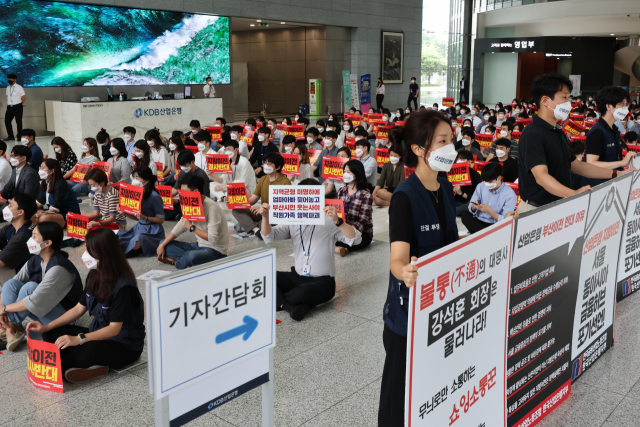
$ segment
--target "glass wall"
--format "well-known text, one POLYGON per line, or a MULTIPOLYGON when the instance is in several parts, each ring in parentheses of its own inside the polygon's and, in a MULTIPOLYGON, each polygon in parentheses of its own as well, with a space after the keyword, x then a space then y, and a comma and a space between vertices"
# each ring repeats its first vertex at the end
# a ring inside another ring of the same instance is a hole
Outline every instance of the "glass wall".
POLYGON ((462 76, 463 48, 464 42, 463 32, 464 20, 464 2, 472 0, 450 0, 450 7, 449 35, 448 46, 447 79, 447 97, 451 97, 458 98, 460 77, 462 76))
POLYGON ((543 3, 555 1, 566 1, 564 0, 474 0, 474 4, 473 8, 474 12, 478 13, 483 12, 505 8, 524 5, 538 3, 543 3))

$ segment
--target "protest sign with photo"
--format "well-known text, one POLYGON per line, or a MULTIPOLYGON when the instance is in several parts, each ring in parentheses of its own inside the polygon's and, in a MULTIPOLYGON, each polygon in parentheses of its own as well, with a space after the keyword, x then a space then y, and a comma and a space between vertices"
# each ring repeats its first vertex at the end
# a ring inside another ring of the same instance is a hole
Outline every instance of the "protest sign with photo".
POLYGON ((185 191, 179 190, 179 198, 182 214, 185 219, 196 222, 202 222, 206 221, 202 204, 201 193, 197 191, 185 191))
POLYGON ((324 214, 324 209, 325 203, 323 186, 307 186, 273 185, 269 187, 269 224, 298 225, 324 225, 325 221, 324 214))
POLYGON ((246 187, 244 183, 228 183, 227 186, 227 205, 229 209, 246 209, 250 208, 247 191, 246 187))
POLYGON ((89 217, 69 212, 68 212, 66 217, 67 227, 67 237, 72 237, 84 241, 87 233, 87 225, 89 221, 89 217))
POLYGON ((230 158, 225 154, 207 154, 206 157, 207 167, 208 171, 214 174, 232 174, 232 170, 230 162, 230 158))
POLYGON ((141 203, 144 191, 144 187, 135 186, 130 184, 122 183, 119 189, 119 205, 122 212, 133 215, 141 211, 141 203))
POLYGON ((174 210, 173 202, 172 197, 172 187, 164 185, 156 185, 155 187, 158 194, 162 197, 163 203, 163 209, 174 210))

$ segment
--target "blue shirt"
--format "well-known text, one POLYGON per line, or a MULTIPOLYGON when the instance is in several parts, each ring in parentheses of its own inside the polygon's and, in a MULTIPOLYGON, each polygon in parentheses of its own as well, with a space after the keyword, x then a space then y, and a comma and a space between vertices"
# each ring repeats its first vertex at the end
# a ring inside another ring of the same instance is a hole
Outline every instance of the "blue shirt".
POLYGON ((514 191, 503 182, 502 184, 495 192, 490 190, 484 183, 477 185, 477 186, 470 201, 468 209, 478 219, 484 222, 492 224, 498 221, 502 220, 507 213, 516 209, 517 197, 514 191), (493 209, 498 215, 497 221, 487 212, 483 212, 478 209, 474 211, 470 208, 475 200, 480 204, 485 203, 493 209))
POLYGON ((136 141, 134 140, 136 139, 132 138, 129 144, 125 143, 125 145, 127 153, 127 159, 129 162, 129 163, 133 165, 133 160, 131 154, 135 152, 134 146, 136 141))
POLYGON ((32 154, 31 159, 30 158, 29 162, 31 165, 31 167, 38 171, 42 162, 43 162, 43 153, 39 146, 34 142, 29 148, 30 148, 32 154))

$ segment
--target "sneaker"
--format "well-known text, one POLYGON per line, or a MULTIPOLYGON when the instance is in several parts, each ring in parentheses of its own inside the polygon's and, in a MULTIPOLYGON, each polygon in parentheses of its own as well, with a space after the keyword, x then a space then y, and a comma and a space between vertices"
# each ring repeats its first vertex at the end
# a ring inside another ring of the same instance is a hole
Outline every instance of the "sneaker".
POLYGON ((80 368, 72 368, 68 369, 65 373, 65 377, 69 382, 76 383, 82 382, 105 375, 109 372, 109 366, 100 366, 96 365, 89 368, 84 369, 80 368))
POLYGON ((298 306, 294 306, 289 312, 290 316, 293 320, 300 321, 307 315, 311 308, 307 305, 300 305, 298 306))
POLYGON ((157 258, 159 262, 170 265, 175 266, 176 261, 172 258, 168 257, 166 255, 163 257, 161 259, 159 255, 157 258))
POLYGON ((0 340, 6 340, 7 336, 6 338, 6 331, 0 329, 0 340))
POLYGON ((7 340, 6 349, 9 351, 14 351, 19 345, 23 340, 25 337, 26 333, 22 325, 17 325, 17 329, 15 334, 12 338, 7 340))

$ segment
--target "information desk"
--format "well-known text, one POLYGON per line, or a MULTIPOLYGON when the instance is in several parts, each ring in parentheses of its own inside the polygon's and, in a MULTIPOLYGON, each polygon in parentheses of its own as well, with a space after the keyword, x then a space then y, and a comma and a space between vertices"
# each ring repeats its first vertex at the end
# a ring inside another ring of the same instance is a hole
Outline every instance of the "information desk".
POLYGON ((137 129, 136 139, 143 139, 146 131, 155 127, 159 129, 162 136, 170 136, 170 132, 174 130, 188 130, 191 119, 199 120, 202 126, 209 125, 215 125, 215 118, 223 116, 223 105, 222 98, 200 99, 155 100, 96 102, 83 103, 79 102, 45 101, 47 120, 47 130, 53 132, 75 146, 82 143, 83 139, 87 137, 95 137, 102 127, 106 130, 112 138, 122 136, 124 126, 132 126, 137 129))

